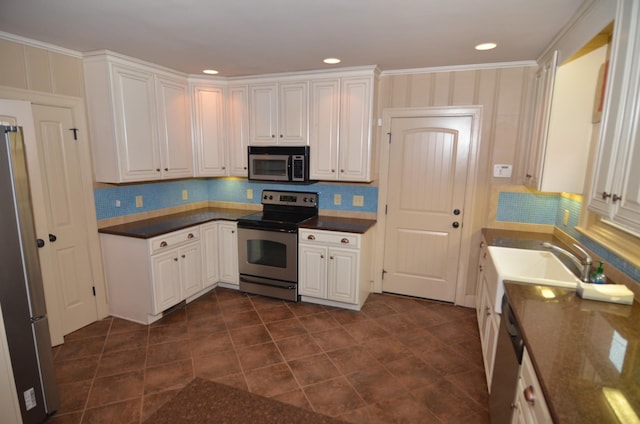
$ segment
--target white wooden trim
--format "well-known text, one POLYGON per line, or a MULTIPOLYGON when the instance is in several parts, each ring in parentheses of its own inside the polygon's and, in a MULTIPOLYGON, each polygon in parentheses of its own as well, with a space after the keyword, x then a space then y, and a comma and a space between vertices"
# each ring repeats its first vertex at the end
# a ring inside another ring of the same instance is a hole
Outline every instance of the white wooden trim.
POLYGON ((456 287, 455 304, 470 307, 474 305, 474 297, 466 295, 467 277, 467 271, 472 243, 473 234, 475 230, 471 225, 475 211, 476 197, 476 184, 478 168, 477 161, 480 144, 482 106, 470 106, 466 107, 452 106, 450 107, 401 108, 384 108, 383 113, 382 137, 380 141, 379 162, 379 184, 377 222, 374 245, 373 262, 374 292, 382 293, 382 276, 386 227, 386 218, 385 209, 388 191, 389 147, 388 138, 391 128, 391 122, 393 118, 409 117, 455 117, 468 116, 472 118, 471 139, 465 197, 465 219, 462 226, 461 246, 456 287))
POLYGON ((537 62, 534 60, 529 60, 525 61, 503 62, 496 63, 478 64, 470 64, 450 66, 444 66, 424 68, 401 69, 395 70, 386 70, 381 72, 380 76, 415 74, 442 72, 469 71, 470 70, 499 69, 518 67, 537 66, 537 62))

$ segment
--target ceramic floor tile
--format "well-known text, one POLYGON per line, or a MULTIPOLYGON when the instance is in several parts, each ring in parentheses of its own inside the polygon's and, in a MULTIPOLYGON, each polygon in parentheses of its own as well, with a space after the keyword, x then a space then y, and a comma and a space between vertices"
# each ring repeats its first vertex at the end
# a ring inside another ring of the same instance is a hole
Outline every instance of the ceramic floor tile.
POLYGON ((53 349, 61 402, 59 412, 48 421, 54 424, 78 424, 88 422, 142 422, 197 376, 355 423, 488 423, 488 402, 475 310, 430 301, 385 294, 371 294, 360 312, 306 303, 294 303, 258 296, 250 296, 231 289, 217 288, 147 327, 117 318, 106 318, 66 336, 64 344, 53 349))

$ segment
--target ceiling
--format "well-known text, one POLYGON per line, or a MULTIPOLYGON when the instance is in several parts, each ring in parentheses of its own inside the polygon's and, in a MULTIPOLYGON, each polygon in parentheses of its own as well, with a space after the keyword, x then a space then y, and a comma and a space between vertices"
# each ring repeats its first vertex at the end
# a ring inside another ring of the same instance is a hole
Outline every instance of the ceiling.
POLYGON ((337 57, 343 60, 337 67, 376 65, 382 70, 391 70, 535 60, 582 4, 582 0, 236 0, 3 0, 0 31, 82 52, 107 49, 191 74, 199 74, 203 69, 214 68, 226 77, 309 70, 327 69, 322 60, 327 57, 337 57), (497 49, 483 52, 474 51, 475 44, 489 41, 498 43, 497 49))

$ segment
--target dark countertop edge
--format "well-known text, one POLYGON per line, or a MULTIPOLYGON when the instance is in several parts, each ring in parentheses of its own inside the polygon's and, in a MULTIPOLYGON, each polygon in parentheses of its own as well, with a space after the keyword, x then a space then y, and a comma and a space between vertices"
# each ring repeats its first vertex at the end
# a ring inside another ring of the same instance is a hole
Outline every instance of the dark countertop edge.
POLYGON ((319 215, 319 216, 306 221, 299 225, 299 228, 331 231, 364 234, 378 222, 373 219, 351 218, 319 215))
MULTIPOLYGON (((143 239, 147 239, 172 232, 214 221, 224 220, 231 221, 236 221, 240 218, 257 212, 256 210, 242 209, 231 209, 215 207, 208 207, 170 214, 158 217, 139 220, 127 223, 100 228, 99 233, 143 239), (180 222, 199 215, 203 216, 188 222, 180 222)), ((303 223, 298 227, 302 228, 346 232, 360 234, 364 234, 377 223, 372 219, 352 218, 321 215, 303 223)))

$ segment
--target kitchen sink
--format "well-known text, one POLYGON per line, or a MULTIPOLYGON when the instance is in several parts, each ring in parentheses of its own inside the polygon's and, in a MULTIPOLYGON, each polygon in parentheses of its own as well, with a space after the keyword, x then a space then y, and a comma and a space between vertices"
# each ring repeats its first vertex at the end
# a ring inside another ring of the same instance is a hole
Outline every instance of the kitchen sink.
POLYGON ((576 289, 581 281, 552 253, 547 251, 489 246, 489 253, 497 275, 496 281, 494 305, 496 312, 501 313, 501 306, 505 280, 513 281, 526 284, 530 284, 551 286, 576 289))
POLYGON ((580 280, 552 253, 547 251, 534 250, 489 246, 490 254, 498 274, 499 280, 511 280, 526 283, 546 285, 570 288, 576 288, 580 280))

